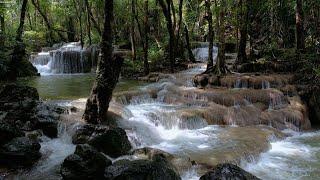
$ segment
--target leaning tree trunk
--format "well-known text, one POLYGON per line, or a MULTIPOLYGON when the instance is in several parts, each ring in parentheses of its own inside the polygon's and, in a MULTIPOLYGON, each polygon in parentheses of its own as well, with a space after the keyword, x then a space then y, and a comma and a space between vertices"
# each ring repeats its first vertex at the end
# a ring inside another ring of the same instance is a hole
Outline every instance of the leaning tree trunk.
POLYGON ((145 28, 144 31, 144 43, 143 47, 144 55, 144 74, 147 75, 149 74, 149 70, 148 55, 148 37, 149 31, 148 14, 149 14, 148 11, 148 0, 145 0, 145 8, 144 6, 145 10, 144 23, 145 28))
POLYGON ((213 73, 218 75, 227 73, 227 69, 225 63, 225 19, 226 5, 226 1, 222 1, 219 14, 219 36, 218 53, 218 57, 213 73))
POLYGON ((113 56, 113 50, 112 46, 113 36, 112 30, 113 18, 113 0, 105 0, 105 14, 104 19, 105 19, 101 45, 101 51, 102 55, 101 59, 98 63, 96 80, 95 81, 89 98, 87 101, 85 112, 83 118, 89 123, 98 124, 107 119, 107 113, 112 96, 112 93, 118 81, 123 61, 123 58, 116 55, 113 56))
POLYGON ((305 45, 304 28, 304 22, 303 5, 303 0, 296 0, 296 42, 297 50, 303 50, 305 49, 305 45))
POLYGON ((244 7, 246 9, 243 9, 243 3, 244 5, 243 0, 240 0, 239 3, 241 8, 240 19, 240 40, 238 49, 238 53, 237 57, 236 64, 242 64, 246 62, 247 62, 246 48, 248 29, 248 25, 249 11, 248 0, 245 0, 246 7, 244 7))
POLYGON ((206 0, 205 2, 206 12, 206 18, 208 22, 209 29, 208 36, 209 45, 208 52, 208 57, 207 70, 212 69, 213 67, 213 30, 212 19, 211 4, 210 0, 206 0))

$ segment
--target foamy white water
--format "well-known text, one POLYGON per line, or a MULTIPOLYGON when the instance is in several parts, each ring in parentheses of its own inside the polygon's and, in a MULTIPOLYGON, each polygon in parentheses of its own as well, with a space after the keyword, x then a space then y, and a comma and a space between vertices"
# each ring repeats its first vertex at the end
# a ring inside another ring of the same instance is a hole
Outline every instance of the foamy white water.
POLYGON ((268 152, 261 154, 259 158, 255 161, 250 163, 246 162, 243 162, 242 166, 248 171, 263 179, 278 180, 307 180, 318 179, 320 176, 320 131, 309 133, 293 133, 293 137, 289 137, 284 140, 271 143, 271 148, 268 152))

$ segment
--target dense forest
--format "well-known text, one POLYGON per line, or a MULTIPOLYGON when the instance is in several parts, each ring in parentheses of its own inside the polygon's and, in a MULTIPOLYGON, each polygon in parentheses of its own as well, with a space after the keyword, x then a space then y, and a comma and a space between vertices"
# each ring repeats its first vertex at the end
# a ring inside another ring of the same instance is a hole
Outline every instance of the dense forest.
POLYGON ((317 179, 320 175, 320 130, 320 0, 79 0, 0 0, 0 179, 175 179, 317 179))

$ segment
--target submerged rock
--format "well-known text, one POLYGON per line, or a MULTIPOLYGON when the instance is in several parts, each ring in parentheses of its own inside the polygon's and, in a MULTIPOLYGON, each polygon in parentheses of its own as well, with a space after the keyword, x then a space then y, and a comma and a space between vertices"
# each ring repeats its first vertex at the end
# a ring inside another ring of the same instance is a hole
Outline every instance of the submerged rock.
POLYGON ((87 144, 82 144, 84 145, 77 145, 76 149, 74 154, 68 156, 64 161, 61 167, 60 172, 63 178, 63 179, 67 180, 88 179, 88 180, 95 179, 103 179, 104 171, 106 167, 112 164, 111 160, 110 160, 91 146, 87 144))
POLYGON ((40 145, 37 141, 32 140, 26 137, 19 137, 11 140, 11 141, 4 145, 0 149, 0 164, 8 166, 14 168, 22 166, 30 166, 36 162, 41 156, 41 154, 39 151, 41 146, 40 145))
POLYGON ((132 161, 126 160, 121 160, 116 162, 112 165, 107 167, 105 171, 104 177, 109 180, 118 179, 129 179, 142 180, 146 179, 169 180, 179 180, 181 179, 179 175, 175 171, 171 163, 170 163, 164 158, 160 155, 153 157, 153 160, 136 160, 132 161))
POLYGON ((111 157, 115 158, 124 155, 128 154, 132 147, 124 130, 120 128, 114 128, 116 129, 111 129, 107 131, 96 136, 89 140, 89 144, 111 157))
POLYGON ((246 171, 235 165, 226 163, 227 164, 220 164, 213 168, 213 170, 200 177, 200 180, 258 180, 260 179, 246 171))

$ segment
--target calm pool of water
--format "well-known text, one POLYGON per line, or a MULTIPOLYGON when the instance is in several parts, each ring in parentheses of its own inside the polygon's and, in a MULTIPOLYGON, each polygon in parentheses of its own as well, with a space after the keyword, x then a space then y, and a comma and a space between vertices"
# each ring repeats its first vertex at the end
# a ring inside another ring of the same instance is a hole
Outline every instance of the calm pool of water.
MULTIPOLYGON (((95 78, 95 74, 75 74, 69 75, 63 74, 65 75, 52 75, 37 77, 23 78, 18 80, 19 84, 31 86, 37 88, 40 96, 43 100, 64 100, 77 99, 89 96, 95 78)), ((117 85, 115 90, 116 92, 129 90, 134 89, 145 84, 145 83, 133 80, 125 80, 121 79, 117 85)))

